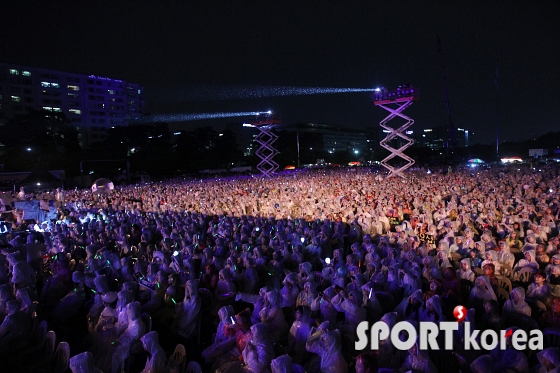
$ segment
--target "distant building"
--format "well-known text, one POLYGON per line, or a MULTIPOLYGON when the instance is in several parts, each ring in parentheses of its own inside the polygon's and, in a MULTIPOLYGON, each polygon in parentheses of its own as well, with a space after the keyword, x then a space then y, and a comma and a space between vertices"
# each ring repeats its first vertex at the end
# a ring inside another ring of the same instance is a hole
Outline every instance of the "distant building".
MULTIPOLYGON (((420 146, 424 146, 436 150, 444 149, 448 141, 448 133, 449 127, 444 125, 445 126, 440 126, 417 131, 415 138, 420 146)), ((454 135, 456 146, 459 148, 464 147, 468 147, 468 141, 469 131, 463 128, 456 128, 454 135)))
POLYGON ((144 110, 145 105, 144 94, 144 87, 139 84, 111 78, 94 75, 90 75, 0 62, 0 125, 4 125, 7 119, 22 116, 33 110, 47 110, 55 112, 63 112, 72 123, 79 131, 80 146, 87 147, 94 142, 105 139, 107 129, 113 126, 127 124, 129 120, 140 117, 144 110))

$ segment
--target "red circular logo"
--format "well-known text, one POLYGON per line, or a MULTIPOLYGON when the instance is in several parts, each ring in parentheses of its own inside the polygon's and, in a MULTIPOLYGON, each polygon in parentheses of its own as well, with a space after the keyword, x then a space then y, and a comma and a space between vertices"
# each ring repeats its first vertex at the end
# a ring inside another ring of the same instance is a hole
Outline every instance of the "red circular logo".
POLYGON ((463 321, 466 318, 467 314, 467 310, 465 306, 459 305, 454 308, 453 313, 454 316, 457 320, 459 322, 463 321))

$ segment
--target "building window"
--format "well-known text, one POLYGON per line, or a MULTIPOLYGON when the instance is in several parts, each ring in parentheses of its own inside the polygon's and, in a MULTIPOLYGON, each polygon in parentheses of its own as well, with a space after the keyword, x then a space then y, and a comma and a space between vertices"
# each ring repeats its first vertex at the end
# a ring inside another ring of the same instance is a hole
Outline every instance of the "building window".
POLYGON ((69 92, 68 95, 68 97, 76 99, 79 99, 80 95, 79 97, 79 94, 77 94, 69 92))
POLYGON ((51 100, 49 99, 43 99, 43 104, 51 104, 51 100))
POLYGON ((88 79, 87 82, 89 84, 94 84, 94 81, 92 79, 88 79))
POLYGON ((22 71, 22 75, 25 76, 29 76, 27 77, 31 76, 31 72, 27 71, 22 71))
POLYGON ((105 116, 105 112, 101 111, 99 111, 98 114, 98 116, 105 116))
POLYGON ((108 90, 108 93, 112 95, 116 94, 115 93, 115 90, 108 90))
POLYGON ((61 100, 53 100, 53 104, 61 105, 61 100))
POLYGON ((97 114, 97 112, 95 111, 89 111, 89 115, 96 116, 97 114))
POLYGON ((104 101, 104 97, 102 96, 97 96, 96 100, 99 101, 104 101))
POLYGON ((19 96, 11 96, 12 101, 15 102, 21 102, 21 97, 19 96))
POLYGON ((68 105, 70 107, 78 107, 80 106, 78 102, 69 102, 68 105))
POLYGON ((24 94, 32 94, 32 90, 30 89, 25 89, 23 90, 24 94))
POLYGON ((61 96, 60 92, 52 92, 52 96, 55 97, 59 97, 61 96))
POLYGON ((72 114, 81 115, 81 110, 77 109, 69 109, 69 112, 72 114))
POLYGON ((43 110, 52 111, 52 107, 45 106, 44 105, 43 110))
POLYGON ((11 93, 21 93, 21 88, 17 87, 11 87, 11 93))
POLYGON ((51 87, 54 88, 60 88, 60 85, 57 83, 51 83, 51 87))
POLYGON ((24 100, 24 102, 29 103, 33 103, 33 98, 31 97, 25 97, 24 100))
POLYGON ((48 91, 43 90, 42 92, 43 96, 49 96, 52 94, 48 91))
POLYGON ((41 82, 41 86, 45 88, 47 88, 51 86, 52 85, 48 82, 43 82, 45 81, 41 82))
POLYGON ((22 105, 12 105, 12 109, 15 111, 23 111, 23 109, 22 105))
POLYGON ((54 112, 62 112, 61 108, 53 107, 52 110, 54 112))
POLYGON ((51 75, 50 77, 53 79, 57 79, 60 78, 56 75, 51 75))
POLYGON ((67 77, 67 81, 69 82, 73 82, 78 83, 80 82, 80 79, 77 77, 67 77))
POLYGON ((75 91, 79 91, 80 89, 80 87, 76 85, 67 85, 67 88, 70 90, 75 91))
POLYGON ((33 106, 26 106, 25 108, 26 112, 30 112, 34 110, 33 106))
POLYGON ((20 70, 14 69, 9 69, 10 75, 18 75, 20 74, 19 71, 20 70))
POLYGON ((141 94, 141 90, 139 88, 138 90, 138 94, 140 95, 141 94))

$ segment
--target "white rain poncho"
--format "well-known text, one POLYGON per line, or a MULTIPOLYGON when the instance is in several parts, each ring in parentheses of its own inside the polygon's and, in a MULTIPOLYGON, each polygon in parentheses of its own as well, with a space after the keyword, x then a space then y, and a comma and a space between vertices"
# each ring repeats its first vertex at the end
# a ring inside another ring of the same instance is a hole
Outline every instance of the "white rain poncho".
POLYGON ((295 306, 300 290, 298 286, 298 281, 296 273, 290 272, 283 281, 284 285, 280 291, 281 299, 282 297, 281 306, 282 308, 287 307, 291 307, 295 306))
POLYGON ((264 287, 259 290, 259 295, 254 294, 244 293, 237 293, 236 297, 236 301, 241 300, 248 303, 252 303, 254 306, 251 317, 253 325, 260 322, 260 311, 264 308, 266 293, 272 290, 268 287, 264 287))
POLYGON ((70 358, 69 363, 69 367, 73 373, 101 373, 101 371, 94 366, 94 360, 92 352, 84 352, 70 358))
POLYGON ((306 343, 306 347, 308 351, 317 354, 321 358, 320 367, 320 373, 347 373, 348 369, 348 365, 343 356, 340 339, 340 333, 336 330, 332 330, 327 332, 323 333, 318 336, 313 335, 306 343))
POLYGON ((438 323, 445 320, 445 316, 443 315, 441 303, 439 295, 435 295, 426 300, 426 304, 421 309, 418 320, 420 322, 431 322, 438 323))
POLYGON ((201 309, 201 299, 198 293, 197 282, 193 280, 189 280, 185 285, 185 296, 183 302, 176 305, 176 315, 171 328, 177 330, 178 334, 187 339, 189 339, 193 334, 195 330, 197 319, 201 309))
POLYGON ((166 362, 166 355, 164 350, 159 344, 159 340, 158 333, 154 331, 145 334, 141 339, 143 345, 149 356, 145 366, 141 373, 159 373, 163 372, 166 362))
POLYGON ((311 305, 312 311, 320 311, 321 319, 329 322, 332 327, 335 327, 337 324, 337 311, 335 307, 331 301, 333 297, 335 297, 336 293, 333 287, 327 287, 323 292, 325 296, 317 296, 311 305))
POLYGON ((215 294, 216 299, 220 300, 224 300, 229 298, 236 293, 236 287, 232 280, 231 272, 227 269, 223 269, 219 271, 219 279, 216 287, 215 294))
POLYGON ((134 301, 134 295, 131 291, 127 290, 121 290, 118 294, 118 298, 117 302, 116 311, 118 312, 117 331, 118 334, 122 333, 127 327, 128 322, 127 305, 134 301))
POLYGON ((0 356, 2 356, 3 352, 7 352, 9 344, 15 339, 29 332, 29 328, 31 324, 31 318, 22 311, 20 311, 21 303, 16 300, 11 300, 5 305, 8 313, 6 317, 0 326, 0 356))
POLYGON ((526 258, 519 260, 514 269, 515 274, 513 275, 517 276, 517 271, 518 271, 523 268, 530 268, 536 271, 540 268, 535 258, 535 251, 533 250, 527 250, 529 251, 525 251, 524 256, 526 258))
POLYGON ((127 316, 127 326, 123 333, 118 338, 118 345, 112 359, 112 372, 120 372, 124 366, 124 362, 129 355, 130 349, 133 344, 141 339, 147 333, 147 327, 141 317, 141 307, 138 301, 127 304, 125 312, 127 316))
POLYGON ((493 250, 490 250, 485 252, 485 261, 484 259, 481 265, 481 269, 482 267, 483 269, 486 264, 493 264, 495 268, 495 274, 498 275, 501 273, 501 266, 499 262, 498 261, 498 257, 497 252, 493 250))
POLYGON ((285 340, 289 327, 285 320, 284 313, 280 305, 280 295, 278 291, 273 290, 266 294, 266 300, 264 308, 260 312, 261 321, 269 327, 270 340, 274 343, 285 340))
POLYGON ((316 297, 317 297, 317 293, 316 289, 318 285, 317 283, 311 282, 306 282, 303 287, 303 289, 298 295, 296 302, 296 307, 299 306, 306 306, 311 307, 311 304, 316 297))
POLYGON ((242 353, 244 361, 246 365, 244 372, 249 373, 265 373, 270 372, 268 368, 272 359, 274 356, 274 350, 271 342, 269 338, 268 328, 266 324, 262 323, 259 323, 251 326, 251 340, 247 342, 246 346, 242 353))
POLYGON ((334 297, 332 301, 336 309, 340 312, 345 312, 345 319, 344 326, 341 326, 341 333, 342 333, 351 338, 352 342, 355 338, 355 332, 359 323, 366 320, 367 314, 365 308, 362 306, 363 302, 362 290, 356 290, 349 293, 348 297, 344 297, 342 291, 334 297))
POLYGON ((540 370, 539 368, 538 373, 560 373, 560 350, 556 347, 550 347, 538 352, 537 353, 537 357, 539 361, 540 365, 540 370))
POLYGON ((510 299, 505 302, 502 310, 502 314, 504 315, 511 313, 517 313, 526 315, 531 317, 531 309, 525 300, 525 290, 521 287, 516 287, 511 291, 510 295, 510 299))
POLYGON ((288 354, 277 357, 277 358, 272 360, 270 365, 271 367, 271 373, 292 373, 292 359, 288 354))
POLYGON ((305 346, 308 339, 311 335, 312 328, 310 318, 311 311, 309 307, 304 306, 296 311, 296 319, 291 326, 288 337, 288 350, 296 363, 301 364, 306 361, 306 350, 305 346))
POLYGON ((408 351, 405 361, 401 367, 401 371, 405 372, 412 371, 416 371, 426 373, 438 373, 437 369, 434 365, 429 358, 427 351, 420 350, 417 341, 408 351))
POLYGON ((459 279, 463 279, 468 280, 474 283, 475 279, 475 273, 472 271, 471 266, 470 259, 468 258, 463 258, 460 263, 460 267, 457 271, 457 278, 459 279))
POLYGON ((375 294, 372 283, 367 283, 362 286, 363 306, 366 310, 367 319, 371 322, 377 321, 382 315, 382 308, 380 303, 375 294))
POLYGON ((423 293, 421 289, 417 289, 413 294, 408 297, 404 298, 399 305, 395 308, 395 312, 397 313, 399 317, 405 320, 417 320, 419 315, 420 309, 423 303, 423 293))
MULTIPOLYGON (((524 351, 519 351, 514 348, 511 341, 512 337, 510 336, 506 338, 507 347, 506 350, 501 350, 499 345, 490 352, 494 362, 494 369, 498 372, 529 372, 529 367, 527 358, 524 351)), ((512 330, 512 334, 519 328, 515 327, 511 327, 507 331, 512 330)))
POLYGON ((231 343, 232 339, 235 339, 235 331, 233 322, 235 315, 233 307, 229 305, 219 309, 218 314, 220 321, 217 328, 213 343, 202 352, 202 356, 205 360, 207 365, 211 365, 217 358, 224 355, 231 347, 231 343))
POLYGON ((498 300, 487 276, 478 276, 475 281, 475 286, 473 287, 469 296, 469 304, 473 305, 478 302, 482 303, 485 300, 491 300, 489 299, 498 300))
POLYGON ((487 355, 482 355, 475 359, 470 365, 470 367, 473 373, 494 373, 495 371, 493 367, 494 361, 493 363, 493 358, 489 355, 485 354, 487 355))
POLYGON ((309 262, 306 262, 299 264, 299 282, 300 284, 304 284, 306 282, 313 282, 315 281, 314 277, 312 273, 312 266, 309 262))

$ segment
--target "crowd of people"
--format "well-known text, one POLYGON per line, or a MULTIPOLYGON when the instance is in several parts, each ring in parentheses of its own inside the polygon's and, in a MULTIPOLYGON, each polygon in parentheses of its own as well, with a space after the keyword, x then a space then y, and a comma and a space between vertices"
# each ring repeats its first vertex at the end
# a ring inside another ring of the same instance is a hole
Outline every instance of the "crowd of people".
POLYGON ((464 329, 454 333, 454 351, 427 351, 415 345, 407 351, 397 350, 389 339, 381 340, 378 351, 355 351, 356 329, 362 321, 386 323, 390 329, 398 322, 453 321, 455 306, 466 305, 471 329, 505 330, 560 329, 560 168, 551 166, 538 170, 527 167, 496 167, 489 169, 464 169, 429 174, 419 169, 391 179, 365 168, 285 173, 270 178, 246 177, 199 180, 177 180, 121 187, 102 193, 76 189, 39 194, 18 193, 2 215, 12 226, 11 233, 3 233, 0 260, 0 355, 15 372, 27 362, 13 357, 33 347, 25 344, 38 320, 46 320, 50 329, 71 340, 70 370, 78 372, 180 372, 173 353, 177 345, 186 346, 186 361, 196 360, 206 372, 307 372, 335 373, 354 372, 450 372, 461 367, 477 372, 560 372, 560 346, 548 346, 541 352, 515 350, 509 337, 507 348, 484 351, 463 350, 464 329), (41 221, 22 202, 42 201, 38 208, 55 209, 57 218, 41 221), (75 337, 79 330, 85 331, 78 341, 75 337))

